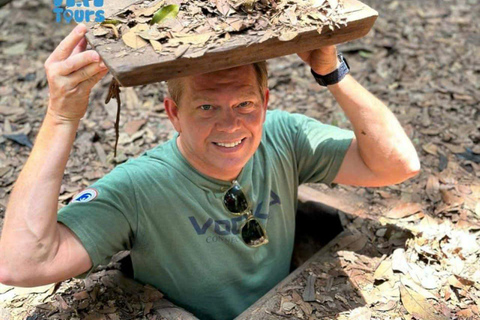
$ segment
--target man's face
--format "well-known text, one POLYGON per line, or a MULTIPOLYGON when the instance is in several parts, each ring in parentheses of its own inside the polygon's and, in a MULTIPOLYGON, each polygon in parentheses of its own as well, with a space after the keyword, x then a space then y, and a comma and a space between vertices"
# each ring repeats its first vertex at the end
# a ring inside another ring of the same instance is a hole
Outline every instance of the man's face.
POLYGON ((262 127, 265 120, 268 100, 268 90, 266 90, 263 102, 253 65, 248 65, 227 70, 185 78, 183 85, 184 89, 178 107, 171 98, 165 98, 165 106, 170 119, 176 129, 180 134, 177 143, 182 154, 200 172, 214 178, 227 181, 235 179, 258 147, 262 136, 262 127))

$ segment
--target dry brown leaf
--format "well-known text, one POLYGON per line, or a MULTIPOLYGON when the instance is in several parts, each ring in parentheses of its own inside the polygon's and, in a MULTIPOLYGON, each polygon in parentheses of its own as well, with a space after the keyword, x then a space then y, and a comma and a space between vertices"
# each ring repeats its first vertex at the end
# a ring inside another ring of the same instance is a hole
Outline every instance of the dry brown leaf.
POLYGON ((385 214, 386 217, 394 219, 399 219, 408 216, 412 215, 422 210, 422 206, 418 203, 409 202, 407 203, 401 203, 397 205, 385 214))
POLYGON ((298 32, 292 31, 283 31, 279 37, 277 38, 281 41, 289 41, 295 38, 298 34, 298 32))
POLYGON ((398 300, 387 300, 389 301, 385 303, 379 302, 374 305, 373 308, 378 311, 382 311, 384 312, 389 311, 393 309, 397 306, 398 300))
POLYGON ((456 313, 460 320, 461 319, 473 319, 474 314, 472 310, 470 308, 466 308, 468 309, 461 310, 456 313))
POLYGON ((182 45, 177 48, 174 53, 176 59, 180 58, 189 48, 191 46, 187 44, 186 45, 182 45))
POLYGON ((159 53, 163 50, 163 46, 162 45, 159 41, 154 40, 150 40, 149 39, 150 43, 155 51, 155 52, 159 53))
POLYGON ((130 30, 130 31, 122 35, 122 39, 126 45, 134 49, 142 48, 143 47, 147 45, 148 43, 140 37, 132 30, 130 30))
POLYGON ((125 126, 124 130, 127 134, 131 135, 137 132, 147 121, 147 119, 138 119, 140 120, 135 120, 128 122, 125 126))
POLYGON ((97 37, 104 36, 108 34, 109 32, 109 30, 100 26, 96 27, 93 31, 93 35, 97 37))
POLYGON ((367 307, 359 307, 355 309, 351 311, 351 312, 348 319, 351 320, 370 320, 372 315, 372 311, 367 307))
POLYGON ((431 292, 423 287, 419 285, 408 277, 406 276, 401 278, 402 284, 406 285, 407 286, 427 299, 433 299, 437 301, 438 301, 438 297, 437 297, 431 292))
POLYGON ((404 285, 400 283, 400 290, 401 300, 403 304, 406 309, 410 314, 418 319, 427 320, 448 320, 448 318, 442 315, 436 313, 432 305, 420 294, 410 289, 404 285))
POLYGON ((327 0, 327 1, 330 5, 331 8, 334 9, 338 6, 338 0, 327 0))
POLYGON ((401 248, 394 250, 392 257, 392 270, 397 271, 399 271, 406 275, 409 273, 410 269, 409 265, 406 259, 405 252, 405 250, 401 248))
POLYGON ((433 175, 430 175, 427 182, 426 187, 426 193, 429 199, 434 202, 440 200, 440 196, 439 191, 440 186, 439 181, 437 177, 433 175))
POLYGON ((168 34, 159 32, 155 27, 140 32, 136 32, 136 34, 146 40, 159 40, 168 36, 166 35, 168 34))
POLYGON ((389 260, 385 260, 380 263, 380 264, 374 273, 374 279, 377 280, 388 280, 393 275, 392 262, 389 260))
POLYGON ((430 142, 430 143, 423 145, 422 144, 422 149, 426 152, 428 153, 436 156, 438 151, 438 147, 434 144, 430 142))
POLYGON ((359 233, 352 235, 348 235, 344 237, 338 242, 339 250, 345 250, 358 251, 362 249, 366 245, 368 238, 364 235, 359 233))
POLYGON ((206 33, 204 34, 199 34, 188 36, 179 37, 173 38, 169 40, 169 44, 187 44, 202 45, 206 43, 210 38, 213 34, 211 33, 206 33))
POLYGON ((130 29, 130 30, 135 32, 137 33, 141 33, 139 32, 145 31, 150 29, 150 26, 147 24, 143 23, 139 23, 130 29))
POLYGON ((448 143, 444 143, 442 144, 448 148, 450 152, 455 153, 461 153, 465 152, 465 148, 464 147, 460 145, 456 145, 448 143))
POLYGON ((163 6, 165 2, 164 0, 161 0, 155 4, 154 5, 138 11, 136 12, 135 12, 137 16, 143 16, 148 17, 152 16, 163 6))
POLYGON ((463 204, 465 200, 463 197, 459 196, 458 196, 451 190, 440 190, 441 195, 443 202, 444 202, 449 205, 454 205, 454 206, 463 204))
POLYGON ((216 5, 217 9, 223 16, 227 16, 231 9, 232 9, 230 5, 227 0, 215 0, 216 5))

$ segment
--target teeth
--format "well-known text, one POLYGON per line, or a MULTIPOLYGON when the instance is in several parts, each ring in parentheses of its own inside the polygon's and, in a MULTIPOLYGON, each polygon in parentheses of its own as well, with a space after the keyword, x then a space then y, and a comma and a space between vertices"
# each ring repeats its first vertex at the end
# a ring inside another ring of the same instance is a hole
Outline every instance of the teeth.
POLYGON ((223 147, 232 148, 238 145, 243 141, 241 140, 238 141, 233 143, 215 143, 218 145, 223 147))

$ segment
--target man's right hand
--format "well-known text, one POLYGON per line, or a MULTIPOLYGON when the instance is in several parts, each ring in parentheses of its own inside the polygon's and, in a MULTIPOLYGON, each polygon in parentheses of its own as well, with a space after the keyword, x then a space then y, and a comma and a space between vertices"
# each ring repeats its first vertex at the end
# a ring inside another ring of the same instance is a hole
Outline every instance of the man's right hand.
POLYGON ((85 115, 88 104, 90 92, 94 85, 104 77, 108 71, 97 52, 91 50, 85 51, 86 47, 86 41, 84 36, 87 31, 86 25, 79 24, 58 46, 45 62, 45 66, 49 87, 50 100, 47 112, 52 116, 62 121, 78 121, 85 115))

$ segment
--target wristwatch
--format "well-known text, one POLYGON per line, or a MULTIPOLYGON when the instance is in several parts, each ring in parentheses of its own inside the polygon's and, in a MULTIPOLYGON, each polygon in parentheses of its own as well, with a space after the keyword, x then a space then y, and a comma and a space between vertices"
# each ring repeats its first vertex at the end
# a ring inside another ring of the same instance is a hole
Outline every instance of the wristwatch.
POLYGON ((339 82, 349 73, 350 69, 346 59, 344 57, 342 53, 338 53, 338 58, 341 63, 339 67, 334 71, 328 74, 323 76, 318 74, 311 69, 311 72, 315 79, 318 84, 322 86, 326 86, 335 84, 339 82))

